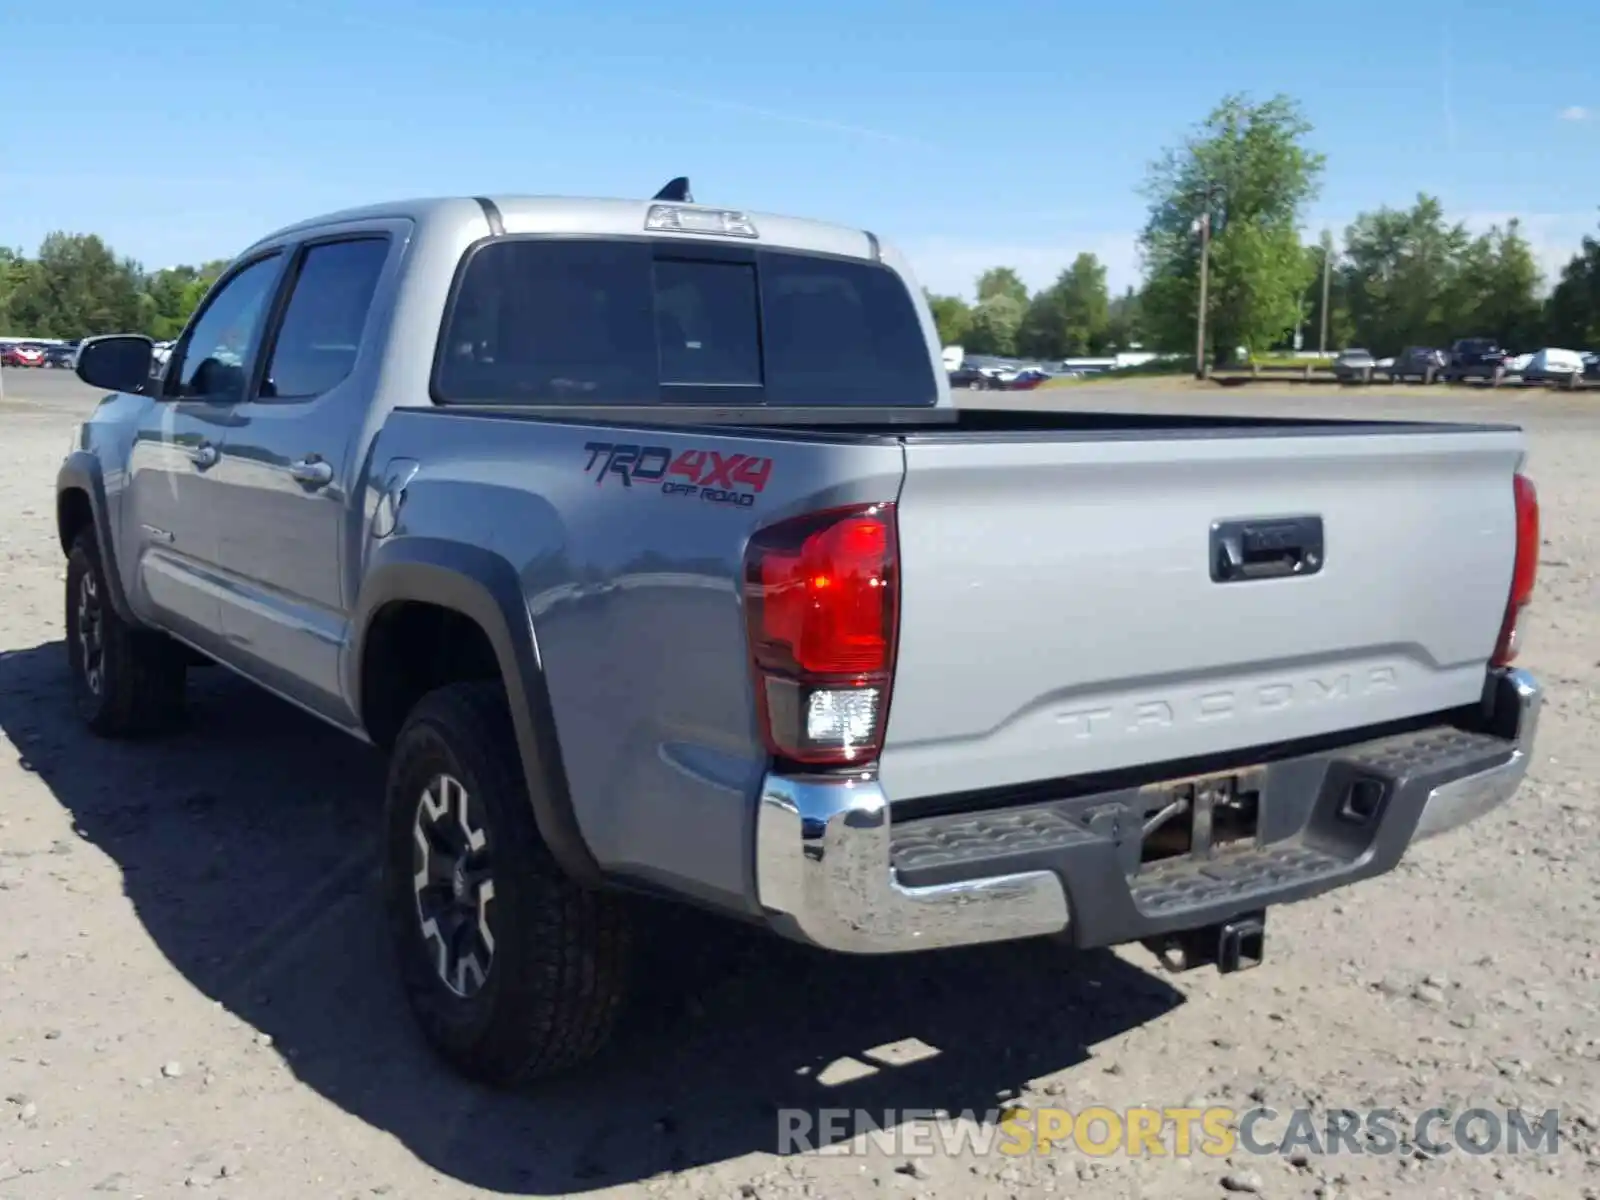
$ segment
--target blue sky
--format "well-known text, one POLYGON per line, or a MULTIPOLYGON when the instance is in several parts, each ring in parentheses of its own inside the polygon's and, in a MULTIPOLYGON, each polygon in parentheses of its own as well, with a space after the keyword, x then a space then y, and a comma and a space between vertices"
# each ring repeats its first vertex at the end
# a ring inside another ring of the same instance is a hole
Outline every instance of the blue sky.
POLYGON ((1138 0, 1111 3, 788 0, 587 0, 283 0, 225 5, 165 0, 0 0, 0 101, 7 150, 0 162, 0 243, 32 250, 50 229, 98 233, 150 267, 229 256, 271 227, 333 208, 399 196, 512 192, 645 196, 674 174, 689 173, 697 199, 865 225, 906 250, 924 284, 965 293, 982 266, 1008 263, 1040 286, 1083 249, 1100 254, 1116 288, 1135 282, 1144 167, 1229 91, 1292 93, 1303 102, 1329 166, 1307 233, 1427 189, 1477 229, 1517 213, 1546 267, 1556 267, 1600 220, 1600 7, 1592 0, 1526 0, 1515 6, 1420 0, 1319 5, 1138 0))

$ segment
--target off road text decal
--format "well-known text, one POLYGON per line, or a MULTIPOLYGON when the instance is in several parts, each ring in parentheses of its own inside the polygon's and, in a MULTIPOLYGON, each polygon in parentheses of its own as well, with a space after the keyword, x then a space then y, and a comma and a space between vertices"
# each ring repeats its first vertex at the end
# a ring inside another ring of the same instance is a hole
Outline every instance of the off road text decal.
POLYGON ((696 497, 706 502, 750 508, 770 477, 773 465, 771 458, 708 450, 686 450, 674 457, 668 448, 657 446, 589 442, 583 447, 589 456, 584 472, 594 476, 597 487, 613 479, 629 489, 638 484, 657 486, 664 495, 696 497))

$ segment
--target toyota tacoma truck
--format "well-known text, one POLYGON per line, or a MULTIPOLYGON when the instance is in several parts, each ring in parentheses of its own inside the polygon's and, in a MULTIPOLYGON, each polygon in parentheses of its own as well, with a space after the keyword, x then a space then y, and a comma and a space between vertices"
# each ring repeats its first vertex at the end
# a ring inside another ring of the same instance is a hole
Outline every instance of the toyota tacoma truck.
POLYGON ((1542 689, 1512 662, 1537 563, 1538 509, 1516 426, 954 408, 932 318, 904 257, 870 231, 696 203, 677 180, 651 199, 448 198, 347 210, 279 230, 244 251, 221 276, 159 368, 146 338, 113 335, 85 342, 75 370, 105 395, 75 435, 57 479, 68 663, 80 716, 100 736, 151 735, 181 720, 189 669, 218 663, 387 755, 381 886, 400 980, 427 1041, 463 1074, 502 1085, 576 1067, 603 1046, 626 991, 640 896, 690 904, 832 952, 887 955, 1038 936, 1085 948, 1141 943, 1171 969, 1257 965, 1267 910, 1389 872, 1412 843, 1473 821, 1513 795, 1527 769, 1542 689))

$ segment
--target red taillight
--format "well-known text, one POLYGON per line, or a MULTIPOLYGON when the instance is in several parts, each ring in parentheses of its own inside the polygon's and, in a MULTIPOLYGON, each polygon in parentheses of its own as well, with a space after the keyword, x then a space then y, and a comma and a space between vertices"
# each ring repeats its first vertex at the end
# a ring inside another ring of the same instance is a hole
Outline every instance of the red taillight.
POLYGON ((881 746, 891 687, 898 616, 898 550, 893 503, 826 510, 779 523, 753 534, 745 558, 745 602, 759 716, 769 750, 782 758, 813 765, 856 765, 874 760, 881 746))
POLYGON ((1518 649, 1518 622, 1521 612, 1531 600, 1535 585, 1540 543, 1538 498, 1534 484, 1528 477, 1517 473, 1514 477, 1514 492, 1516 531, 1516 546, 1511 586, 1502 627, 1491 663, 1495 666, 1506 666, 1515 659, 1518 649))

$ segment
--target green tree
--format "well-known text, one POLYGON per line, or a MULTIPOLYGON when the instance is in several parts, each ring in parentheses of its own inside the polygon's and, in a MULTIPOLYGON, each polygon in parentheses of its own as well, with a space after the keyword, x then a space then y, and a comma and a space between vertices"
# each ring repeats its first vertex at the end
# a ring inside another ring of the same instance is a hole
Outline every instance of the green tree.
POLYGON ((11 320, 37 337, 72 337, 141 330, 140 273, 136 263, 118 259, 97 235, 48 234, 31 268, 12 291, 9 302, 11 320))
POLYGON ((1108 350, 1127 350, 1143 345, 1144 331, 1141 294, 1130 286, 1122 295, 1111 300, 1108 306, 1108 322, 1106 340, 1108 350))
POLYGON ((1304 144, 1312 128, 1295 102, 1281 94, 1258 104, 1239 94, 1223 98, 1195 133, 1152 164, 1144 190, 1151 210, 1140 240, 1149 278, 1143 307, 1149 330, 1160 348, 1175 350, 1192 344, 1197 314, 1200 240, 1195 228, 1203 216, 1209 220, 1211 242, 1208 317, 1208 345, 1230 355, 1236 345, 1250 350, 1268 345, 1296 323, 1310 268, 1297 234, 1304 206, 1316 196, 1325 159, 1304 144))
POLYGON ((965 343, 968 353, 1000 355, 1016 354, 1018 335, 1025 311, 1024 304, 1008 293, 991 294, 974 308, 965 343))
POLYGON ((1067 355, 1098 355, 1106 349, 1110 324, 1110 300, 1107 286, 1106 269, 1093 253, 1080 253, 1055 284, 1065 331, 1066 351, 1067 355))
POLYGON ((199 267, 184 265, 159 271, 149 277, 146 287, 148 317, 145 331, 159 341, 175 339, 179 335, 203 297, 226 264, 212 262, 199 267))
POLYGON ((1007 296, 1015 300, 1020 307, 1025 308, 1030 300, 1029 290, 1015 269, 1008 267, 994 267, 984 272, 977 281, 977 298, 980 303, 994 296, 1007 296))
POLYGON ((228 260, 212 260, 198 266, 182 265, 147 274, 135 260, 118 258, 98 236, 53 233, 44 240, 35 259, 26 257, 22 251, 0 247, 0 333, 41 337, 77 337, 109 332, 143 332, 161 341, 177 337, 217 278, 228 265, 228 260))
POLYGON ((959 297, 934 295, 930 293, 927 298, 942 346, 962 345, 970 329, 972 318, 972 309, 959 297))
POLYGON ((1520 222, 1513 217, 1503 229, 1497 226, 1471 244, 1464 256, 1460 282, 1461 307, 1471 313, 1466 322, 1475 332, 1496 337, 1502 346, 1518 350, 1533 350, 1542 337, 1541 274, 1529 243, 1520 233, 1520 222))
POLYGON ((1053 284, 1033 298, 1026 311, 1018 334, 1018 347, 1022 353, 1044 358, 1057 358, 1101 353, 1107 344, 1110 322, 1110 301, 1106 285, 1106 270, 1092 253, 1081 253, 1053 284))
POLYGON ((11 310, 11 298, 32 268, 32 264, 21 252, 0 246, 0 332, 23 332, 15 323, 11 310))
POLYGON ((1349 312, 1353 341, 1379 355, 1394 354, 1409 345, 1445 346, 1457 336, 1469 336, 1476 300, 1474 289, 1463 269, 1473 241, 1462 223, 1448 224, 1438 199, 1420 194, 1410 210, 1385 208, 1359 215, 1346 232, 1345 258, 1339 272, 1341 300, 1349 312))
POLYGON ((1024 310, 1016 337, 1017 353, 1043 359, 1054 359, 1063 357, 1067 354, 1057 289, 1053 286, 1034 295, 1024 310))
POLYGON ((159 271, 148 278, 146 285, 149 316, 145 331, 158 340, 174 339, 182 329, 190 308, 185 303, 187 285, 197 277, 196 269, 188 265, 159 271))
POLYGON ((1565 266, 1546 303, 1544 313, 1545 336, 1550 345, 1570 349, 1600 348, 1600 238, 1586 234, 1579 250, 1565 266))

